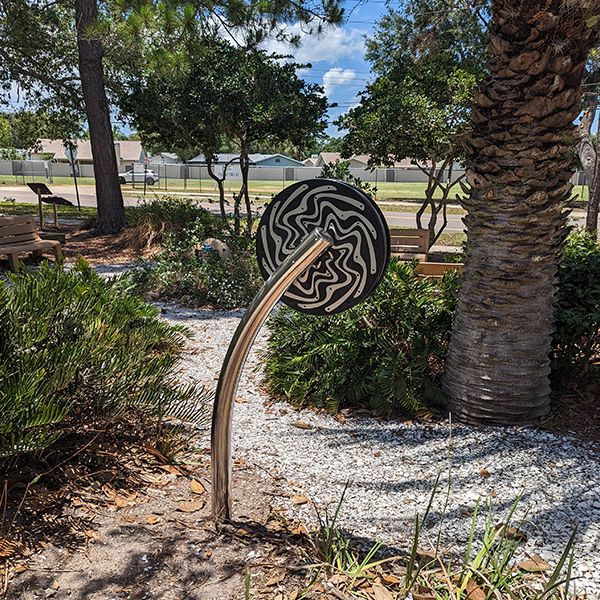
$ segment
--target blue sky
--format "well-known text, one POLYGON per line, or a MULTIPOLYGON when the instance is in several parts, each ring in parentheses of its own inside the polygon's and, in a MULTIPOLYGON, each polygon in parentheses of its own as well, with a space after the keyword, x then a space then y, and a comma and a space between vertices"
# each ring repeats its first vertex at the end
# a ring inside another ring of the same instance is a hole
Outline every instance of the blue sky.
MULTIPOLYGON (((361 3, 356 0, 342 2, 347 16, 346 22, 341 27, 327 28, 322 36, 305 36, 299 49, 273 41, 266 44, 267 49, 278 53, 294 55, 297 62, 312 64, 312 70, 298 72, 305 80, 322 85, 330 102, 337 102, 339 106, 330 110, 329 115, 330 123, 357 103, 357 94, 363 89, 370 77, 369 64, 364 61, 364 38, 371 33, 376 22, 385 11, 385 4, 383 0, 367 0, 361 3)), ((330 125, 327 132, 332 135, 340 135, 336 126, 330 125)))

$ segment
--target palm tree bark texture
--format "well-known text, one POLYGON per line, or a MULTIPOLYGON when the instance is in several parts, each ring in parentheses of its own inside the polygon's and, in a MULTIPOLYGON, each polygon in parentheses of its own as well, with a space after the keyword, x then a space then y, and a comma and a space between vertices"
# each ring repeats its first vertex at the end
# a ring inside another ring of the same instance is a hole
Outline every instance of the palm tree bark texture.
POLYGON ((467 178, 471 192, 461 201, 468 214, 464 219, 468 235, 465 270, 450 342, 444 384, 454 416, 466 422, 497 424, 530 424, 550 412, 549 357, 554 326, 553 307, 557 283, 557 262, 566 231, 577 132, 573 123, 580 110, 581 84, 587 53, 597 40, 596 24, 600 1, 500 0, 492 2, 490 74, 476 94, 472 117, 472 132, 467 145, 467 178))

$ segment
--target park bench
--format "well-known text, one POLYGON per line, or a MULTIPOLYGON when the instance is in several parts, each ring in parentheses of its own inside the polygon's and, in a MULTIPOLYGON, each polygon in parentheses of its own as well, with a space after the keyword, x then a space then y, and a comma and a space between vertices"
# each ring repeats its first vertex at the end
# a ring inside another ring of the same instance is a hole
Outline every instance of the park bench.
POLYGON ((425 229, 406 229, 394 227, 389 227, 390 235, 391 255, 406 260, 417 260, 423 262, 428 260, 429 246, 429 230, 425 229))
POLYGON ((53 250, 56 260, 60 257, 62 253, 60 241, 56 240, 41 239, 32 216, 5 216, 0 218, 0 255, 7 255, 10 267, 13 272, 17 272, 17 260, 20 253, 30 253, 39 258, 45 250, 53 250))
POLYGON ((464 269, 464 264, 460 263, 446 263, 424 262, 419 262, 416 267, 416 272, 422 277, 436 279, 442 278, 444 274, 450 271, 456 271, 461 275, 464 269))

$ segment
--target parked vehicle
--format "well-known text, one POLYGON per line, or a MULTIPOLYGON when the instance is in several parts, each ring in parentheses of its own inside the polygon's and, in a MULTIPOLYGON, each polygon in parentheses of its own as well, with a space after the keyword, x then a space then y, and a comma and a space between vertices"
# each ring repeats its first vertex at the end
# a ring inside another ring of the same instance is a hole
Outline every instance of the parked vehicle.
POLYGON ((128 183, 144 183, 144 179, 147 185, 153 185, 159 182, 160 179, 158 173, 152 170, 145 169, 143 170, 129 170, 124 173, 119 173, 119 183, 122 185, 128 183))

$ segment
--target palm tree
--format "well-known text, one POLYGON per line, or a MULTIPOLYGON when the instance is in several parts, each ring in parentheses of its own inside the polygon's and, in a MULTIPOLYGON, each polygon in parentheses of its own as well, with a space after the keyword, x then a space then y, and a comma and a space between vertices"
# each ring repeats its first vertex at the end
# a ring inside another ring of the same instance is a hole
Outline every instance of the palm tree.
POLYGON ((570 195, 576 131, 572 121, 578 116, 583 72, 588 52, 597 43, 600 0, 496 0, 492 2, 490 74, 475 97, 467 161, 470 192, 462 202, 468 214, 465 218, 468 234, 466 267, 451 339, 444 385, 456 416, 465 421, 502 424, 529 424, 549 412, 549 356, 553 331, 553 305, 556 288, 557 261, 566 230, 567 205, 570 195))

